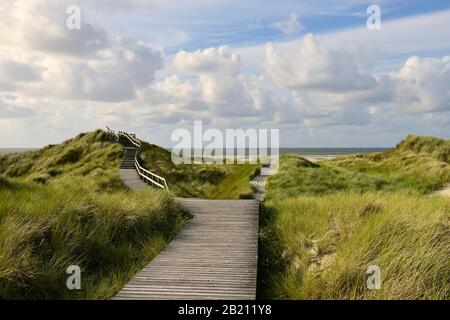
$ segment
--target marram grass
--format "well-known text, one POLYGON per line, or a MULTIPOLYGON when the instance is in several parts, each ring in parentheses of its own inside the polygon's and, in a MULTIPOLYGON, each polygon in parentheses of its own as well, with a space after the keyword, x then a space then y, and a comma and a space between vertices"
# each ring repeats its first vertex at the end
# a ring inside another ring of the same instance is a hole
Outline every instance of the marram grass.
POLYGON ((70 181, 63 181, 45 186, 22 182, 12 182, 10 186, 0 189, 0 298, 5 299, 103 299, 112 297, 129 279, 159 252, 180 229, 187 219, 168 193, 152 189, 134 192, 124 190, 105 193, 99 193, 92 187, 92 182, 85 178, 71 178, 70 181), (69 265, 79 265, 82 271, 82 290, 69 291, 66 286, 67 275, 65 271, 69 265))
POLYGON ((258 297, 276 299, 450 299, 450 198, 431 195, 433 191, 449 182, 449 141, 429 137, 423 138, 410 136, 395 149, 385 153, 343 157, 314 164, 298 156, 282 156, 279 174, 269 179, 267 197, 261 218, 258 297), (369 265, 379 266, 381 273, 381 290, 368 290, 366 283, 366 270, 369 265))
POLYGON ((0 156, 0 299, 105 299, 113 297, 142 267, 158 254, 184 225, 188 218, 175 203, 173 196, 217 198, 238 198, 250 196, 252 191, 248 182, 258 169, 259 165, 208 166, 188 165, 175 166, 171 161, 169 152, 157 146, 144 143, 143 161, 149 169, 168 178, 171 193, 150 188, 136 192, 129 191, 121 182, 118 169, 123 155, 122 147, 113 141, 112 136, 100 129, 93 132, 81 134, 58 145, 50 145, 37 151, 0 156), (81 290, 70 291, 66 286, 68 265, 79 265, 82 271, 81 290))
POLYGON ((266 252, 274 252, 263 261, 271 271, 266 275, 264 297, 283 299, 450 299, 450 289, 448 281, 450 274, 450 199, 442 197, 425 197, 404 193, 385 193, 369 192, 362 194, 341 192, 332 195, 322 196, 306 196, 267 202, 267 210, 273 210, 269 230, 262 230, 264 244, 266 252), (381 268, 382 290, 370 290, 366 288, 366 270, 369 265, 377 265, 381 268), (327 263, 322 271, 315 270, 313 259, 319 259, 327 263))

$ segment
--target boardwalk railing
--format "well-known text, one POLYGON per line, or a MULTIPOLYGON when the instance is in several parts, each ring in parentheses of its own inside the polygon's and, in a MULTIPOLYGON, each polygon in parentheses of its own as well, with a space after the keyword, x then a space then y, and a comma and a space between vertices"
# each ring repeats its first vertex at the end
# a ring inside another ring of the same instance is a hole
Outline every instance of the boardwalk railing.
POLYGON ((138 174, 145 183, 164 189, 169 190, 166 179, 149 171, 140 165, 139 159, 141 151, 141 147, 142 145, 141 141, 136 138, 132 135, 127 132, 123 131, 118 131, 117 133, 107 127, 108 131, 114 135, 118 141, 119 137, 123 137, 127 139, 136 147, 136 151, 134 161, 135 168, 138 174))

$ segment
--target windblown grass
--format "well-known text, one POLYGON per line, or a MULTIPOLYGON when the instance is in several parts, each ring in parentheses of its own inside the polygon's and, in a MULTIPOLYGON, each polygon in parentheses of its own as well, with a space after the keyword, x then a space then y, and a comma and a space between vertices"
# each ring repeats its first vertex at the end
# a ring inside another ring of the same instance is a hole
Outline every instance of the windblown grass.
POLYGON ((261 258, 268 268, 265 275, 262 296, 278 299, 450 299, 450 288, 448 282, 450 275, 450 200, 445 198, 434 198, 402 193, 385 193, 369 192, 362 194, 347 192, 341 192, 325 196, 305 196, 267 202, 268 210, 272 210, 272 220, 262 232, 266 255, 261 258), (369 290, 366 286, 366 270, 369 265, 378 265, 381 270, 382 285, 381 290, 369 290))
POLYGON ((143 159, 148 168, 168 178, 172 194, 150 188, 133 193, 121 183, 118 168, 123 156, 122 146, 112 141, 112 135, 100 130, 79 135, 58 145, 51 145, 36 151, 0 156, 0 299, 109 299, 147 263, 160 252, 186 221, 187 217, 173 200, 173 194, 196 197, 236 198, 250 196, 252 191, 248 182, 258 169, 258 165, 211 166, 207 165, 188 165, 176 166, 172 163, 169 152, 157 146, 144 143, 143 159), (82 270, 82 291, 72 291, 66 287, 68 265, 79 265, 82 270))
POLYGON ((269 178, 265 209, 261 218, 259 270, 259 296, 264 298, 287 299, 450 299, 450 288, 448 281, 450 274, 450 198, 427 195, 449 181, 448 141, 436 138, 409 137, 394 149, 386 153, 351 156, 313 163, 296 156, 282 156, 279 174, 269 178), (369 290, 366 286, 366 270, 369 265, 376 265, 381 268, 382 290, 369 290))
POLYGON ((104 131, 98 131, 82 134, 59 145, 48 146, 40 150, 0 157, 0 171, 3 175, 0 179, 0 298, 48 299, 52 298, 65 299, 79 298, 88 299, 100 299, 112 297, 128 280, 159 252, 178 231, 187 219, 168 193, 149 188, 138 192, 130 192, 121 182, 118 169, 123 153, 121 146, 112 142, 112 137, 104 131), (79 265, 82 270, 82 291, 69 291, 66 286, 66 270, 69 265, 79 265))
POLYGON ((117 168, 119 167, 123 155, 123 151, 120 145, 112 142, 112 136, 101 130, 96 130, 95 132, 83 133, 74 138, 57 145, 50 145, 38 150, 21 153, 11 154, 0 156, 0 173, 10 178, 20 178, 26 181, 33 181, 41 184, 45 184, 60 178, 71 177, 86 177, 97 181, 99 188, 119 189, 122 186, 117 168))
MULTIPOLYGON (((422 144, 416 143, 417 137, 409 137, 395 148, 387 152, 362 155, 352 155, 313 163, 297 155, 290 155, 282 156, 280 167, 280 172, 269 180, 269 189, 271 184, 278 186, 272 189, 267 196, 276 198, 293 196, 301 194, 327 194, 345 190, 357 192, 374 191, 380 190, 385 191, 394 191, 403 190, 420 194, 427 194, 440 188, 450 181, 450 162, 444 161, 448 159, 443 152, 450 152, 447 148, 442 146, 440 150, 432 152, 422 144), (421 147, 406 147, 412 145, 421 145, 421 147)), ((426 142, 430 139, 434 144, 448 146, 447 140, 426 138, 426 142)))
MULTIPOLYGON (((114 138, 105 131, 97 130, 93 132, 83 133, 74 138, 57 145, 51 145, 39 150, 0 156, 0 173, 10 178, 18 178, 43 184, 69 176, 74 177, 82 176, 90 178, 97 182, 99 190, 116 190, 123 188, 117 168, 119 167, 123 155, 123 151, 120 145, 112 142, 114 138)), ((243 164, 225 165, 187 164, 175 165, 172 161, 170 152, 156 145, 143 142, 141 158, 145 167, 149 170, 166 178, 172 193, 176 196, 217 199, 234 199, 251 197, 253 190, 248 182, 259 172, 260 164, 243 164)))
POLYGON ((170 188, 171 192, 180 197, 188 197, 212 199, 231 199, 248 198, 252 196, 253 192, 249 182, 259 172, 260 164, 183 164, 175 165, 172 161, 170 152, 158 146, 144 143, 141 157, 146 167, 151 171, 166 178, 170 188))
POLYGON ((427 194, 440 188, 445 184, 450 182, 450 140, 446 140, 433 137, 425 137, 409 136, 393 149, 388 152, 344 157, 325 161, 324 164, 350 170, 354 172, 362 173, 375 179, 380 180, 380 189, 394 191, 400 189, 405 189, 418 192, 422 194, 427 194))
POLYGON ((11 188, 0 188, 0 299, 49 299, 56 298, 60 299, 75 298, 102 299, 111 297, 139 270, 161 250, 183 225, 185 217, 168 193, 151 189, 135 192, 126 191, 98 192, 96 183, 91 179, 80 177, 70 177, 45 186, 27 182, 10 182, 11 188), (79 265, 82 270, 82 291, 69 291, 66 286, 66 268, 70 265, 79 265))

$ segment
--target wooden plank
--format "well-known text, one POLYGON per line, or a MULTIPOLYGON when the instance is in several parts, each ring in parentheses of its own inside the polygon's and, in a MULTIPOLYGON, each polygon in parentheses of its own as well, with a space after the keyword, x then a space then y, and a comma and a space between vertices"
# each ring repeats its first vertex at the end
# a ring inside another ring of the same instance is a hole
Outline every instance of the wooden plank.
POLYGON ((128 187, 132 190, 137 190, 148 187, 148 185, 141 180, 135 169, 121 169, 123 168, 119 169, 119 170, 122 182, 128 187))
POLYGON ((257 260, 258 248, 258 221, 259 203, 254 200, 212 200, 190 199, 176 199, 180 204, 194 216, 185 229, 152 261, 139 273, 116 295, 115 299, 255 299, 256 293, 257 260))

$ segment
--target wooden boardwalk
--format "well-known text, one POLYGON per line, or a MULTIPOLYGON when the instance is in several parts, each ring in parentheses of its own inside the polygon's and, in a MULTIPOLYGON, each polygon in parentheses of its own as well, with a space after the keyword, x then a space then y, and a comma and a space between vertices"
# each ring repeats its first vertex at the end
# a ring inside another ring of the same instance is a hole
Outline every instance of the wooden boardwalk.
POLYGON ((132 190, 138 190, 144 188, 149 187, 148 184, 144 183, 140 178, 136 170, 134 169, 121 169, 123 168, 119 169, 120 173, 120 176, 123 183, 132 190))
POLYGON ((193 216, 186 228, 178 234, 172 242, 119 292, 114 299, 255 299, 256 287, 258 244, 258 222, 259 202, 255 200, 212 200, 190 199, 177 199, 193 216))
MULTIPOLYGON (((256 299, 256 283, 258 246, 259 202, 255 200, 215 200, 187 199, 177 198, 178 202, 194 216, 182 232, 181 231, 169 245, 141 271, 116 295, 115 299, 256 299)), ((119 141, 124 147, 124 156, 120 169, 120 175, 123 183, 133 190, 149 187, 141 179, 136 170, 135 157, 137 150, 127 139, 123 138, 119 141)))

